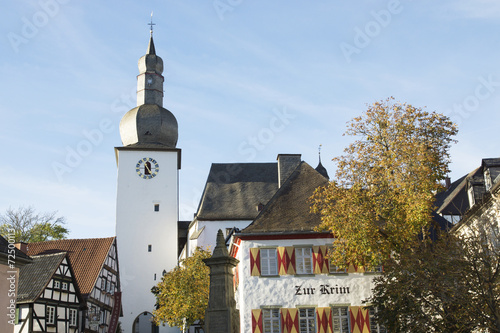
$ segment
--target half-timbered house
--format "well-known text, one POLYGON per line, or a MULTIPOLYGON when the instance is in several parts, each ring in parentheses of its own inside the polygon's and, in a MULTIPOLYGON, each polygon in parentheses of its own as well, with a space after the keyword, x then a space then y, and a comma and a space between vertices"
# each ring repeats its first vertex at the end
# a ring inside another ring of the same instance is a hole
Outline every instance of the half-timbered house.
POLYGON ((116 243, 116 237, 89 239, 72 239, 33 243, 28 244, 28 254, 33 255, 60 252, 67 252, 75 274, 76 283, 79 288, 86 306, 83 313, 82 332, 89 333, 103 333, 115 331, 121 311, 121 294, 116 243))
POLYGON ((15 327, 15 333, 48 332, 54 332, 77 333, 82 332, 80 329, 81 311, 84 305, 83 300, 76 284, 75 277, 66 252, 32 256, 32 264, 21 267, 19 275, 19 283, 17 299, 17 321, 15 327))

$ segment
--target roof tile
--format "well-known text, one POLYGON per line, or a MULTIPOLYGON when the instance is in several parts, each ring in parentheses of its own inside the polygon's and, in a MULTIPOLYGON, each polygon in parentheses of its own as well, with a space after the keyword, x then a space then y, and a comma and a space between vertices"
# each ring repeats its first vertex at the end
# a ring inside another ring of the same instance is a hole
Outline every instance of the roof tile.
POLYGON ((28 255, 32 256, 35 255, 62 252, 67 252, 74 272, 76 281, 80 290, 83 295, 89 294, 93 289, 102 267, 106 259, 111 246, 116 237, 110 237, 108 238, 78 239, 71 239, 59 240, 35 243, 28 244, 28 255))

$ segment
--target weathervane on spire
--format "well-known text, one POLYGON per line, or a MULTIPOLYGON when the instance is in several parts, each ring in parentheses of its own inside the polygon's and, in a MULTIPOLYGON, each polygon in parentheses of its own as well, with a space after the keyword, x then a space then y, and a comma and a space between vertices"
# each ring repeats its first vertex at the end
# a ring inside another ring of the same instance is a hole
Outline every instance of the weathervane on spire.
POLYGON ((322 144, 320 144, 318 148, 318 152, 319 158, 320 164, 321 162, 321 152, 322 144))
POLYGON ((147 24, 150 25, 150 33, 152 37, 153 34, 153 25, 154 27, 155 23, 154 24, 152 18, 153 16, 153 10, 151 13, 151 19, 150 23, 147 24))

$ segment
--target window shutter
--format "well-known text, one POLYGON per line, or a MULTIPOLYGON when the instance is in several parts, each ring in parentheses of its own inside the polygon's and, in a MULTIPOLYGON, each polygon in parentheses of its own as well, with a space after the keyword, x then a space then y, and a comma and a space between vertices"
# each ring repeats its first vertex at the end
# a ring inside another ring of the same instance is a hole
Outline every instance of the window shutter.
POLYGON ((279 247, 277 248, 278 258, 278 274, 281 275, 291 275, 295 274, 295 252, 293 247, 279 247))
POLYGON ((263 329, 262 310, 260 309, 255 309, 253 310, 252 311, 252 333, 263 333, 263 329))
POLYGON ((287 315, 288 313, 288 309, 286 308, 281 308, 280 311, 281 332, 284 333, 288 333, 288 328, 286 322, 287 315))
POLYGON ((349 263, 347 270, 348 273, 361 273, 365 272, 365 268, 362 266, 357 266, 351 263, 349 263))
POLYGON ((299 326, 298 309, 294 308, 282 308, 281 311, 281 321, 282 333, 299 333, 299 326))
POLYGON ((250 251, 250 262, 251 276, 260 276, 261 271, 260 266, 260 249, 258 248, 251 248, 250 251))
POLYGON ((351 333, 370 333, 369 318, 369 312, 368 308, 357 306, 351 306, 349 309, 350 313, 351 333))
POLYGON ((333 333, 333 328, 332 315, 331 308, 329 307, 325 307, 321 308, 317 308, 316 310, 317 318, 317 333, 333 333))
POLYGON ((329 271, 328 260, 326 259, 327 251, 327 246, 325 245, 323 246, 313 246, 313 273, 316 274, 327 274, 329 271))

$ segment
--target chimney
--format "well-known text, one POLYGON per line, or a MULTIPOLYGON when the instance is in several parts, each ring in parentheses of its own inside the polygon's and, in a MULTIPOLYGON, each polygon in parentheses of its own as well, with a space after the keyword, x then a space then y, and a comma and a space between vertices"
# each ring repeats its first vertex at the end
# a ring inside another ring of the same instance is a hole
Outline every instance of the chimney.
POLYGON ((449 189, 451 185, 451 181, 450 177, 446 177, 445 180, 445 188, 448 189, 449 189))
POLYGON ((277 161, 278 159, 278 186, 281 187, 282 185, 288 178, 301 162, 301 154, 278 154, 277 161))
POLYGON ((28 243, 22 242, 18 242, 14 243, 14 245, 17 249, 26 254, 28 253, 28 243))

